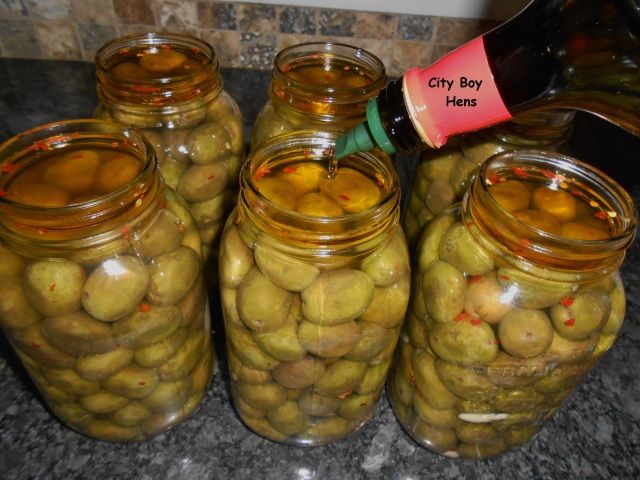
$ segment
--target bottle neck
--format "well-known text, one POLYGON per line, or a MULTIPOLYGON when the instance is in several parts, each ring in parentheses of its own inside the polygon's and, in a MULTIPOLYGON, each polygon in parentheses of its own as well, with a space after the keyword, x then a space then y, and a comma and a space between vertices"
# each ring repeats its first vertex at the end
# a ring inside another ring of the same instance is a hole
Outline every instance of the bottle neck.
POLYGON ((270 96, 276 110, 293 123, 301 125, 312 123, 318 125, 328 125, 333 124, 343 130, 350 128, 364 120, 367 101, 376 96, 385 85, 386 77, 384 64, 374 55, 366 51, 349 45, 313 42, 295 45, 281 51, 275 58, 270 89, 270 96))
POLYGON ((463 216, 478 228, 469 230, 496 257, 520 269, 543 271, 548 278, 563 281, 567 274, 586 281, 617 271, 623 259, 625 251, 634 239, 637 220, 637 214, 632 200, 625 190, 612 179, 590 165, 556 153, 526 150, 504 152, 491 158, 481 166, 479 173, 462 203, 463 216), (526 181, 534 185, 557 189, 563 189, 593 210, 595 218, 600 218, 608 223, 609 237, 602 240, 578 240, 546 232, 520 220, 502 207, 491 193, 491 186, 506 180, 526 181))
MULTIPOLYGON (((134 131, 124 129, 113 123, 94 120, 77 120, 45 125, 23 133, 9 140, 0 146, 0 165, 12 165, 11 171, 19 172, 46 157, 53 149, 57 154, 76 147, 109 149, 119 152, 125 152, 140 159, 143 165, 137 177, 127 185, 110 193, 86 202, 58 207, 44 207, 22 204, 0 197, 0 233, 3 239, 11 243, 16 249, 30 256, 28 252, 36 246, 49 252, 68 252, 76 248, 103 244, 123 236, 124 229, 142 223, 160 204, 164 195, 164 182, 159 174, 154 150, 145 139, 134 131)), ((2 175, 0 189, 12 182, 13 174, 2 175)))
POLYGON ((492 140, 505 144, 521 147, 557 148, 566 142, 571 135, 575 111, 571 110, 548 110, 550 111, 530 112, 519 115, 512 120, 481 131, 482 135, 492 140))

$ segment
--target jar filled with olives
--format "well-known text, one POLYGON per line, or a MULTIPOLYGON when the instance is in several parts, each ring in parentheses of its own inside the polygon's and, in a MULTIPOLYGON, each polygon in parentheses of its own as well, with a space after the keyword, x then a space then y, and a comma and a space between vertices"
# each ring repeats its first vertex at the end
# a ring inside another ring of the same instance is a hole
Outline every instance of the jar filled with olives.
POLYGON ((96 55, 97 87, 100 104, 95 116, 138 129, 155 148, 160 168, 167 184, 181 195, 188 203, 200 234, 207 262, 212 259, 213 264, 206 269, 214 273, 220 233, 227 216, 234 204, 237 191, 237 177, 244 150, 242 114, 236 102, 224 89, 214 48, 204 41, 186 34, 146 33, 121 37, 103 46, 96 55))
POLYGON ((388 391, 393 410, 407 432, 422 445, 444 455, 476 458, 497 455, 523 444, 536 434, 598 360, 612 346, 624 319, 625 294, 618 270, 627 248, 634 239, 637 218, 631 198, 615 181, 589 165, 557 153, 525 150, 499 153, 484 163, 463 201, 448 208, 427 225, 420 236, 413 273, 412 298, 389 377, 388 391))
POLYGON ((239 200, 224 229, 220 253, 220 280, 233 402, 239 416, 250 429, 268 439, 298 446, 326 444, 341 439, 361 427, 371 417, 382 390, 409 299, 410 275, 407 246, 399 222, 399 192, 397 176, 389 157, 380 152, 359 153, 332 165, 334 136, 326 133, 301 132, 282 136, 251 154, 242 170, 239 200))
POLYGON ((275 59, 269 91, 269 99, 258 114, 252 129, 250 150, 257 149, 275 136, 288 132, 310 129, 321 132, 345 132, 365 120, 367 100, 376 97, 386 82, 385 66, 377 57, 368 51, 346 44, 312 42, 293 45, 280 51, 275 59))
POLYGON ((460 200, 473 181, 481 164, 494 154, 509 150, 528 149, 540 149, 567 154, 567 142, 571 133, 575 112, 571 110, 550 110, 523 114, 508 122, 486 129, 452 138, 444 147, 423 153, 419 160, 415 171, 413 183, 403 215, 402 221, 408 243, 412 252, 425 224, 450 205, 460 200))
POLYGON ((202 279, 203 261, 200 238, 185 202, 166 185, 158 172, 154 150, 142 136, 115 123, 92 120, 76 120, 46 125, 21 133, 0 146, 0 325, 48 405, 58 418, 72 428, 93 438, 120 442, 146 439, 181 422, 198 410, 212 373, 213 351, 209 313, 202 279))

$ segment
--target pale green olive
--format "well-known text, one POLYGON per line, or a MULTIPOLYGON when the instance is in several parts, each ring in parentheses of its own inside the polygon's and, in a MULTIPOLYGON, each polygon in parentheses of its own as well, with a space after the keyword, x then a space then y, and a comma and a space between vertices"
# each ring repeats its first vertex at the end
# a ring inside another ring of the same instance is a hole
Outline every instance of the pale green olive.
POLYGON ((212 373, 214 366, 214 349, 213 345, 210 345, 190 373, 192 387, 194 392, 204 391, 207 387, 211 379, 212 373))
POLYGON ((550 310, 551 321, 553 322, 553 328, 561 335, 570 340, 583 340, 588 338, 598 332, 602 327, 609 317, 611 305, 611 300, 608 294, 604 290, 596 289, 590 289, 577 292, 574 296, 570 297, 568 302, 564 302, 552 306, 550 310))
POLYGON ((380 391, 384 385, 389 368, 391 362, 386 362, 374 365, 368 367, 358 386, 356 387, 355 391, 360 395, 368 394, 380 391))
POLYGON ((611 335, 616 334, 619 330, 625 317, 626 303, 626 299, 624 291, 621 286, 617 286, 609 293, 610 301, 610 311, 606 321, 602 328, 601 333, 604 335, 611 335))
POLYGON ((233 387, 237 395, 244 401, 255 408, 263 410, 270 410, 275 408, 282 404, 286 401, 286 390, 280 386, 273 383, 259 384, 251 384, 237 381, 233 387))
POLYGON ((82 378, 72 369, 58 369, 43 367, 42 369, 42 373, 45 379, 51 384, 71 394, 80 396, 92 394, 100 390, 100 383, 93 381, 89 381, 82 378))
POLYGON ((544 358, 551 364, 560 363, 560 364, 569 363, 576 363, 581 362, 588 358, 595 350, 599 341, 599 335, 594 335, 584 340, 579 340, 575 341, 566 339, 554 331, 552 342, 544 354, 544 358))
POLYGON ((422 275, 422 282, 424 298, 427 310, 433 319, 437 322, 448 322, 453 321, 463 311, 466 285, 466 281, 463 273, 455 267, 448 263, 440 261, 435 261, 422 275))
POLYGON ((535 411, 540 408, 542 401, 542 395, 531 386, 524 386, 501 390, 494 398, 491 402, 496 411, 512 413, 535 411))
POLYGON ((356 428, 357 424, 349 420, 337 416, 335 417, 331 417, 316 419, 310 427, 306 431, 301 433, 300 436, 313 442, 325 443, 337 440, 343 438, 356 428))
POLYGON ((440 357, 450 362, 462 365, 487 364, 494 359, 498 351, 498 343, 490 325, 479 319, 466 315, 449 322, 443 323, 433 322, 428 331, 429 343, 434 352, 440 357))
POLYGON ((220 194, 212 198, 197 202, 191 203, 191 211, 198 227, 202 228, 212 224, 219 223, 232 208, 236 200, 235 196, 230 190, 225 190, 220 194))
POLYGON ((183 237, 182 224, 179 218, 169 210, 163 208, 146 229, 135 235, 136 247, 138 253, 145 257, 155 257, 172 251, 180 247, 183 237))
POLYGON ((203 330, 197 330, 192 332, 177 350, 176 353, 157 369, 159 376, 162 381, 171 381, 187 375, 195 366, 201 358, 205 351, 209 334, 203 330))
POLYGON ((52 345, 66 352, 76 356, 106 353, 115 347, 114 338, 109 325, 94 319, 82 310, 73 313, 45 318, 41 324, 43 335, 52 345))
POLYGON ((537 356, 545 352, 551 344, 553 337, 553 329, 547 315, 542 311, 517 308, 513 308, 504 315, 499 324, 498 330, 500 343, 503 349, 512 356, 523 358, 529 358, 537 356))
POLYGON ((460 158, 455 164, 452 169, 450 179, 451 183, 458 198, 460 198, 468 190, 476 175, 480 165, 476 162, 465 158, 460 158))
POLYGON ((111 376, 119 370, 130 364, 134 356, 134 351, 117 346, 113 350, 100 354, 96 354, 79 357, 75 363, 75 370, 82 378, 92 381, 100 381, 111 376))
POLYGON ((275 369, 280 363, 280 361, 262 351, 253 338, 250 332, 243 327, 234 326, 230 328, 227 326, 226 333, 227 340, 232 350, 244 364, 253 369, 264 371, 269 371, 275 369))
POLYGON ((315 265, 302 261, 280 252, 273 248, 261 244, 257 244, 254 250, 255 262, 263 273, 276 285, 286 290, 297 292, 302 291, 314 281, 319 274, 319 269, 315 265))
POLYGON ((530 425, 514 426, 501 431, 506 443, 511 446, 518 446, 523 444, 527 442, 536 434, 540 431, 540 425, 532 424, 530 425))
POLYGON ((225 164, 220 162, 203 165, 194 165, 188 168, 181 178, 177 188, 178 193, 188 202, 200 202, 214 197, 221 194, 225 189, 229 183, 229 173, 225 164))
POLYGON ((266 411, 264 410, 258 409, 248 404, 238 396, 235 396, 233 399, 234 407, 241 418, 250 417, 250 418, 261 419, 266 417, 266 411))
POLYGON ((541 377, 547 374, 549 367, 547 364, 546 354, 541 356, 525 359, 511 356, 503 351, 499 351, 497 356, 487 367, 486 373, 491 382, 498 386, 510 387, 531 384, 541 377))
POLYGON ((453 450, 456 446, 458 442, 457 438, 453 429, 449 428, 437 428, 428 424, 418 417, 410 424, 410 430, 417 441, 428 448, 441 453, 447 452, 453 450))
POLYGON ((247 426, 256 433, 270 440, 277 441, 283 441, 287 439, 289 435, 281 432, 273 427, 266 418, 259 418, 247 416, 243 416, 242 419, 247 426))
POLYGON ((62 351, 50 344, 43 335, 41 329, 40 324, 35 324, 12 333, 11 338, 15 344, 17 349, 21 349, 23 353, 41 365, 53 368, 61 369, 72 368, 77 358, 62 351))
POLYGON ((87 410, 96 414, 108 414, 128 404, 131 400, 128 398, 123 397, 101 389, 94 393, 80 397, 77 401, 87 410))
POLYGON ((289 401, 285 401, 285 402, 273 409, 269 410, 266 416, 270 424, 279 431, 287 435, 294 435, 304 430, 309 423, 309 418, 299 407, 297 402, 289 401))
POLYGON ((423 272, 429 268, 438 258, 438 254, 440 246, 441 240, 450 227, 456 222, 456 215, 454 211, 447 210, 428 223, 423 229, 418 241, 417 255, 417 259, 416 263, 418 272, 423 272))
POLYGON ((207 113, 206 117, 208 121, 219 121, 224 117, 228 115, 234 114, 236 119, 239 119, 241 114, 233 99, 224 89, 207 107, 207 113))
POLYGON ((461 441, 468 444, 481 444, 494 439, 499 435, 498 431, 489 423, 473 423, 461 422, 455 429, 456 434, 461 441))
POLYGON ((337 413, 342 417, 349 420, 357 420, 364 421, 371 415, 377 404, 381 391, 376 391, 378 392, 366 394, 352 394, 340 402, 337 413))
POLYGON ((353 320, 366 310, 373 296, 374 290, 374 284, 370 276, 359 270, 351 269, 342 269, 325 272, 321 274, 306 288, 301 293, 303 315, 311 322, 324 326, 335 325, 353 320))
POLYGON ((367 364, 363 362, 359 362, 343 359, 339 359, 327 366, 323 374, 317 381, 314 386, 314 390, 318 393, 325 396, 339 396, 353 391, 357 387, 365 373, 367 368, 367 364))
POLYGON ((166 184, 166 185, 175 190, 176 190, 184 173, 189 168, 189 164, 171 157, 167 156, 161 159, 160 158, 158 165, 161 171, 166 184))
POLYGON ((55 412, 56 416, 64 422, 79 430, 84 431, 89 423, 95 421, 96 417, 76 402, 62 402, 60 403, 56 403, 52 405, 52 410, 55 412))
POLYGON ((88 277, 82 290, 82 303, 86 311, 99 320, 111 322, 123 317, 138 307, 147 290, 149 283, 149 276, 143 263, 136 256, 122 255, 107 260, 100 264, 88 277))
POLYGON ((396 369, 391 372, 391 375, 388 381, 389 391, 393 400, 394 398, 403 405, 408 406, 413 405, 413 400, 415 392, 415 386, 407 380, 400 369, 396 369))
POLYGON ((190 377, 186 377, 172 381, 164 382, 159 382, 154 390, 148 395, 140 400, 142 404, 155 413, 171 412, 183 406, 188 399, 192 392, 192 386, 190 377))
POLYGON ((80 265, 72 261, 61 259, 45 259, 36 261, 28 265, 24 271, 23 280, 24 294, 34 308, 46 316, 62 315, 76 311, 81 307, 81 293, 85 278, 84 270, 80 265))
MULTIPOLYGON (((244 136, 242 119, 236 114, 232 113, 222 118, 220 122, 225 128, 230 137, 231 151, 236 156, 242 155, 244 151, 244 136)), ((233 174, 237 173, 237 169, 230 168, 230 172, 233 174)), ((228 154, 225 158, 229 158, 228 154)))
POLYGON ((119 395, 132 399, 140 399, 145 397, 155 389, 158 383, 158 375, 154 369, 145 368, 134 365, 129 365, 105 380, 101 382, 104 388, 113 393, 119 395))
POLYGON ((97 419, 88 424, 86 431, 87 435, 100 439, 121 442, 141 439, 143 435, 142 429, 138 426, 133 426, 127 427, 119 425, 104 419, 97 419))
POLYGON ((298 322, 294 315, 289 314, 283 325, 273 330, 266 332, 254 332, 253 337, 256 342, 264 352, 282 361, 292 361, 300 359, 305 356, 307 352, 300 342, 297 335, 298 327, 298 322))
POLYGON ((454 428, 462 422, 458 418, 455 409, 438 409, 432 406, 427 400, 423 398, 418 390, 414 396, 414 407, 419 417, 428 424, 437 428, 454 428))
POLYGON ((140 309, 113 323, 113 334, 115 339, 118 344, 126 347, 136 349, 150 346, 165 339, 177 330, 181 322, 181 317, 179 309, 175 306, 169 306, 165 307, 152 305, 142 304, 140 309))
POLYGON ((233 380, 239 380, 246 383, 257 384, 269 383, 272 379, 272 374, 268 371, 254 369, 242 363, 232 349, 228 349, 227 354, 229 369, 233 380))
POLYGON ((461 223, 454 223, 448 230, 443 237, 439 249, 439 256, 440 260, 447 262, 462 271, 469 275, 482 275, 493 270, 494 263, 491 257, 477 242, 473 237, 472 230, 478 230, 474 225, 467 226, 461 223))
POLYGON ((498 390, 496 386, 490 382, 488 378, 474 372, 472 368, 458 366, 440 359, 436 361, 436 371, 442 383, 454 394, 464 399, 476 401, 482 401, 489 400, 494 397, 498 390))
POLYGON ((273 378, 280 385, 288 389, 303 389, 312 385, 322 376, 325 370, 325 364, 320 360, 310 356, 305 357, 292 361, 282 363, 272 372, 273 378))
POLYGON ((285 323, 292 300, 292 294, 276 285, 255 266, 247 273, 238 287, 237 298, 237 308, 241 319, 248 328, 257 332, 266 332, 275 330, 285 323))
POLYGON ((509 310, 512 307, 506 299, 494 273, 488 273, 483 275, 473 276, 469 279, 465 295, 465 311, 475 317, 478 317, 484 321, 491 324, 497 324, 500 320, 509 310))
POLYGON ((438 377, 435 367, 436 359, 425 351, 417 351, 413 354, 411 359, 415 376, 415 384, 422 397, 437 409, 449 409, 456 403, 456 396, 448 390, 438 377))
POLYGON ((304 320, 300 324, 298 331, 298 337, 303 347, 309 352, 320 357, 331 358, 341 357, 351 351, 358 342, 361 335, 360 330, 356 322, 350 321, 335 325, 324 326, 304 320))
POLYGON ((462 443, 458 446, 457 451, 461 457, 477 459, 495 456, 502 454, 509 449, 502 437, 496 437, 496 438, 479 443, 473 444, 471 445, 462 443))
POLYGON ((361 270, 370 276, 373 280, 376 287, 386 287, 406 277, 409 273, 409 258, 405 238, 400 229, 391 238, 382 248, 378 249, 363 259, 361 265, 361 270))
POLYGON ((38 323, 42 316, 31 306, 24 294, 20 277, 16 276, 0 276, 0 290, 2 293, 0 296, 0 325, 11 330, 17 330, 31 326, 38 323))
POLYGON ((201 258, 189 247, 182 246, 174 251, 155 257, 147 267, 149 275, 149 290, 146 295, 153 304, 165 306, 173 305, 183 300, 193 287, 201 271, 201 258))
POLYGON ((393 343, 395 349, 395 337, 389 329, 380 326, 376 324, 363 321, 359 321, 358 324, 361 334, 358 342, 349 353, 344 356, 346 359, 361 362, 367 362, 371 360, 384 349, 388 346, 389 342, 393 343))
POLYGON ((420 160, 418 168, 418 174, 432 180, 449 180, 454 166, 458 159, 462 157, 462 153, 458 146, 448 143, 447 145, 434 151, 427 151, 420 160))
POLYGON ((197 164, 209 164, 218 161, 227 155, 231 153, 231 139, 227 130, 221 124, 210 122, 204 122, 190 132, 185 139, 186 146, 191 160, 197 164))
POLYGON ((367 322, 374 323, 386 328, 392 328, 401 324, 404 318, 410 294, 410 275, 407 275, 396 282, 385 287, 379 287, 375 288, 372 299, 367 308, 360 316, 360 320, 367 322))
POLYGON ((24 269, 25 263, 24 259, 15 253, 0 240, 0 279, 4 277, 13 277, 20 276, 24 269))
POLYGON ((429 345, 426 329, 426 322, 418 318, 413 312, 409 312, 404 324, 404 330, 406 333, 410 342, 415 348, 426 349, 429 345))
POLYGON ((537 390, 544 393, 553 393, 565 390, 576 386, 588 371, 590 367, 585 363, 580 364, 573 364, 556 367, 545 376, 538 379, 534 385, 537 390))
POLYGON ((186 146, 186 138, 190 131, 188 128, 167 128, 162 130, 162 138, 163 154, 176 160, 187 164, 189 160, 188 155, 188 150, 186 146))
POLYGON ((570 296, 577 288, 576 284, 545 279, 538 276, 532 275, 520 270, 511 268, 499 268, 497 274, 497 278, 502 290, 514 293, 510 296, 512 305, 523 308, 532 309, 540 309, 549 307, 559 302, 565 297, 570 296))
POLYGON ((335 414, 341 401, 338 397, 330 397, 321 395, 315 392, 311 389, 306 389, 298 399, 298 404, 301 410, 309 415, 316 416, 329 416, 335 414))
POLYGON ((457 197, 456 191, 448 180, 433 180, 430 184, 424 197, 425 205, 432 214, 436 215, 442 212, 446 208, 455 202, 457 197))
POLYGON ((118 425, 126 427, 132 427, 140 424, 150 417, 151 411, 136 399, 126 405, 112 412, 108 416, 109 420, 118 425))
POLYGON ((228 225, 223 232, 221 242, 219 267, 221 284, 226 287, 233 288, 237 288, 244 277, 254 264, 254 259, 252 250, 247 247, 242 238, 237 227, 233 225, 228 225))

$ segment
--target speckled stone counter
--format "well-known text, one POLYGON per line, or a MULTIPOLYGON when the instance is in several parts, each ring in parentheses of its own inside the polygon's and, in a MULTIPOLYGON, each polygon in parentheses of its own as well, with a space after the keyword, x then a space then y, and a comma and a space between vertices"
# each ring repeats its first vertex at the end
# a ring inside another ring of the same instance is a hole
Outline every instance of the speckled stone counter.
MULTIPOLYGON (((245 428, 235 414, 230 403, 223 334, 218 308, 212 306, 217 348, 217 369, 200 410, 185 423, 144 443, 114 444, 89 439, 65 427, 48 412, 5 339, 0 335, 0 479, 212 479, 417 479, 500 478, 505 479, 640 478, 640 246, 637 241, 630 250, 622 270, 628 297, 627 317, 618 341, 570 397, 559 412, 532 441, 519 450, 496 458, 478 461, 445 458, 425 450, 410 439, 397 422, 384 395, 371 421, 352 436, 329 446, 309 448, 289 447, 265 440, 245 428)), ((0 60, 0 141, 20 131, 50 121, 91 115, 96 101, 92 64, 84 63, 0 60)), ((592 116, 579 113, 571 143, 573 156, 593 162, 623 184, 639 204, 640 194, 640 140, 592 116)), ((224 70, 225 88, 238 100, 249 126, 266 98, 269 73, 243 70, 224 70)), ((411 165, 401 170, 406 179, 411 165)))

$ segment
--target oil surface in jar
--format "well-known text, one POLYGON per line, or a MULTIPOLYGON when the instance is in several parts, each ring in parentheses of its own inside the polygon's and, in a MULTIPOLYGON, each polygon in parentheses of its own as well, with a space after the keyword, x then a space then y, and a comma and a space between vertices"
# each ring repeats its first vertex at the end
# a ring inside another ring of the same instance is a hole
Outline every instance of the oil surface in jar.
POLYGON ((132 48, 122 49, 119 53, 118 62, 109 66, 108 72, 118 77, 139 80, 153 80, 163 78, 169 75, 174 76, 191 75, 205 72, 207 60, 203 53, 197 49, 186 49, 179 46, 165 45, 147 45, 136 49, 132 48))
POLYGON ((339 89, 358 88, 363 87, 373 82, 373 78, 361 69, 354 65, 350 65, 328 56, 322 64, 316 60, 310 63, 306 60, 290 64, 286 68, 286 73, 288 77, 298 82, 306 84, 339 89))
POLYGON ((384 179, 381 174, 370 176, 356 169, 347 166, 338 168, 330 177, 328 165, 320 161, 297 161, 271 168, 264 166, 259 167, 254 174, 255 186, 263 196, 278 206, 312 216, 327 217, 338 217, 346 214, 360 212, 371 208, 380 202, 386 191, 384 179))
POLYGON ((29 164, 19 165, 17 173, 2 187, 5 191, 5 198, 14 202, 34 206, 59 207, 86 202, 110 193, 130 183, 142 170, 143 164, 138 158, 121 150, 98 147, 83 146, 82 148, 67 148, 59 152, 55 151, 29 164))
POLYGON ((590 200, 578 189, 572 188, 570 183, 563 182, 557 183, 542 183, 530 180, 508 179, 502 178, 489 187, 489 191, 495 200, 505 209, 525 223, 548 233, 577 240, 600 240, 607 239, 612 235, 609 214, 597 202, 590 200))

